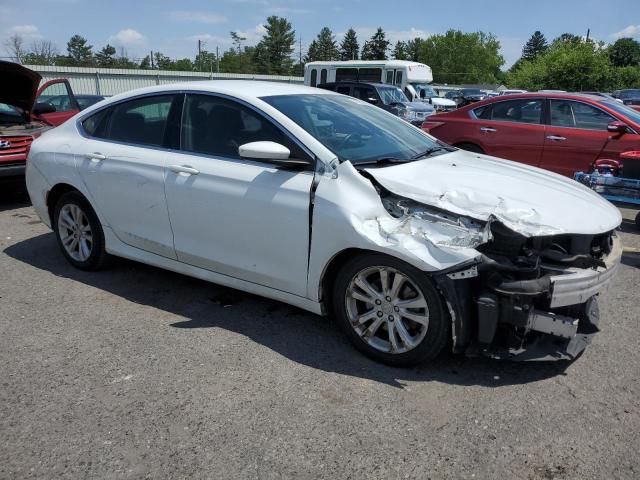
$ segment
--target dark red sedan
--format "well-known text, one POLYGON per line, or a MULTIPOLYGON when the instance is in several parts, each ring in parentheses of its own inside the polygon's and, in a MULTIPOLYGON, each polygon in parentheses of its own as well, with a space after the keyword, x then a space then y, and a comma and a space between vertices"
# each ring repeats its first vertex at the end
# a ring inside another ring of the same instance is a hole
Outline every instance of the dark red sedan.
POLYGON ((423 129, 444 142, 464 149, 520 162, 539 167, 572 177, 575 172, 588 171, 596 159, 607 159, 620 160, 620 153, 633 150, 640 150, 640 112, 613 100, 591 95, 566 93, 542 94, 532 93, 497 97, 472 104, 454 111, 431 117, 422 125, 423 129))

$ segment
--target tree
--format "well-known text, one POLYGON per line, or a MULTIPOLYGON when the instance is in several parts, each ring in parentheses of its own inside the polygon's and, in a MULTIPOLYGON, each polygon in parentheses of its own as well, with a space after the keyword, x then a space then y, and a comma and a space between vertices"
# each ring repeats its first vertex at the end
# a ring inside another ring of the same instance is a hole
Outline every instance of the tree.
POLYGON ((568 33, 564 33, 559 36, 553 40, 552 44, 563 43, 580 43, 582 40, 580 36, 574 34, 568 33))
POLYGON ((295 33, 290 22, 283 18, 276 16, 271 16, 267 18, 266 32, 254 51, 255 55, 254 59, 259 73, 269 74, 284 75, 290 74, 294 61, 291 56, 294 50, 295 38, 295 33))
POLYGON ((434 81, 441 83, 451 83, 455 84, 470 83, 495 83, 500 73, 500 68, 504 63, 504 59, 499 53, 500 43, 492 34, 483 32, 465 33, 461 31, 451 29, 444 34, 433 35, 421 41, 419 61, 428 65, 433 69, 434 81))
POLYGON ((237 32, 233 31, 229 33, 231 34, 232 42, 236 47, 237 53, 241 55, 241 52, 242 42, 246 40, 246 37, 240 36, 237 32))
MULTIPOLYGON (((195 58, 194 65, 196 70, 199 71, 212 72, 217 71, 217 61, 215 53, 206 50, 202 50, 195 58)), ((156 66, 158 65, 156 62, 156 66)))
POLYGON ((317 37, 310 44, 305 58, 305 62, 320 61, 327 61, 338 60, 340 57, 340 53, 332 31, 327 27, 323 27, 317 37))
POLYGON ((417 62, 419 58, 420 54, 421 44, 422 46, 423 39, 417 37, 412 40, 406 41, 407 56, 407 60, 413 61, 417 62))
POLYGON ((12 58, 18 63, 22 63, 25 52, 23 46, 24 42, 22 37, 16 34, 14 34, 7 39, 5 43, 5 47, 11 58, 12 58))
POLYGON ((72 65, 79 66, 90 66, 93 62, 92 46, 87 44, 89 42, 83 37, 77 34, 72 36, 67 44, 68 59, 72 65))
POLYGON ((318 60, 319 53, 318 50, 318 42, 314 39, 309 45, 307 52, 304 59, 305 63, 306 63, 318 60))
POLYGON ((555 41, 547 52, 531 61, 521 63, 517 69, 508 75, 508 82, 510 86, 516 86, 530 90, 551 89, 562 89, 570 91, 595 90, 606 90, 611 83, 612 71, 607 52, 592 42, 575 42, 571 40, 555 41))
POLYGON ((139 65, 139 68, 142 69, 151 69, 151 60, 149 55, 146 55, 141 61, 139 65))
POLYGON ((99 51, 99 52, 95 54, 95 59, 98 67, 107 68, 114 68, 115 62, 116 48, 108 44, 99 51))
POLYGON ((58 54, 56 46, 50 40, 37 40, 32 43, 32 46, 30 51, 23 56, 23 63, 31 65, 54 65, 58 54))
POLYGON ((609 47, 608 52, 612 65, 616 67, 637 66, 640 64, 640 42, 636 41, 631 38, 621 38, 609 47))
POLYGON ((366 41, 363 47, 361 58, 364 60, 387 60, 387 53, 390 43, 386 38, 386 36, 382 28, 378 27, 376 33, 371 37, 369 41, 366 41))
POLYGON ((545 37, 540 31, 536 31, 525 44, 522 51, 522 58, 526 60, 533 60, 539 55, 545 52, 548 47, 548 45, 545 37))
POLYGON ((359 46, 356 33, 353 28, 349 28, 349 30, 345 34, 340 46, 340 60, 346 61, 349 60, 357 60, 359 57, 359 46))
POLYGON ((393 58, 397 60, 408 60, 409 55, 408 48, 406 43, 402 41, 397 41, 392 53, 393 58))

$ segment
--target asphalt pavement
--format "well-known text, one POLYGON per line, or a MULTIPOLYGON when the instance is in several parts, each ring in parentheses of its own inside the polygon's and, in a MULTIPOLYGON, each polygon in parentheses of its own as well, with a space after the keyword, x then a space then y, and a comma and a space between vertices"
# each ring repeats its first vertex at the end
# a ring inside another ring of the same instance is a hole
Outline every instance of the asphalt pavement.
MULTIPOLYGON (((0 478, 95 479, 179 478, 306 479, 631 479, 640 478, 640 361, 639 320, 640 253, 625 254, 617 279, 601 298, 602 331, 580 359, 572 363, 521 364, 449 355, 415 369, 397 369, 374 363, 355 351, 328 320, 285 305, 123 259, 108 270, 95 273, 76 271, 62 257, 51 231, 39 221, 22 188, 0 188, 0 478)), ((624 210, 623 243, 630 248, 640 248, 640 233, 632 226, 633 211, 624 210)))

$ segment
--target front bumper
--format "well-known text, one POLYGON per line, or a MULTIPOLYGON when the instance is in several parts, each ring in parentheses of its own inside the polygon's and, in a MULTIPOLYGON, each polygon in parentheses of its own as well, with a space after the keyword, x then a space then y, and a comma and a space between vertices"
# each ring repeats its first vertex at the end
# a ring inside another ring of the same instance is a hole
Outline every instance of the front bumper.
POLYGON ((0 177, 4 178, 7 177, 15 177, 24 176, 26 167, 25 163, 13 163, 11 164, 5 164, 7 165, 0 164, 0 177))

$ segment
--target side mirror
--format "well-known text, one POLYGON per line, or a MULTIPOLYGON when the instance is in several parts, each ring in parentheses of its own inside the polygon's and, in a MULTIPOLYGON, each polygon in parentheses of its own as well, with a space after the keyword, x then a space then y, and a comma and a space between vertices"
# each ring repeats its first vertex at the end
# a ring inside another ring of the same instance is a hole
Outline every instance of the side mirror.
POLYGON ((56 111, 56 107, 51 104, 46 102, 40 102, 36 103, 33 109, 33 113, 36 115, 40 115, 50 113, 52 113, 56 111))
POLYGON ((426 93, 425 90, 421 89, 420 92, 420 98, 423 99, 426 97, 426 93))
POLYGON ((627 124, 621 121, 613 121, 607 125, 607 131, 613 133, 617 133, 622 134, 627 132, 628 128, 627 124))
POLYGON ((302 160, 294 159, 290 159, 290 150, 286 147, 273 141, 259 141, 243 144, 238 148, 239 156, 243 158, 263 161, 285 167, 296 168, 301 168, 309 166, 309 162, 302 160))
POLYGON ((374 97, 369 97, 365 100, 369 103, 374 105, 378 104, 378 99, 374 97))
POLYGON ((433 100, 432 97, 429 97, 429 104, 433 104, 433 100))

